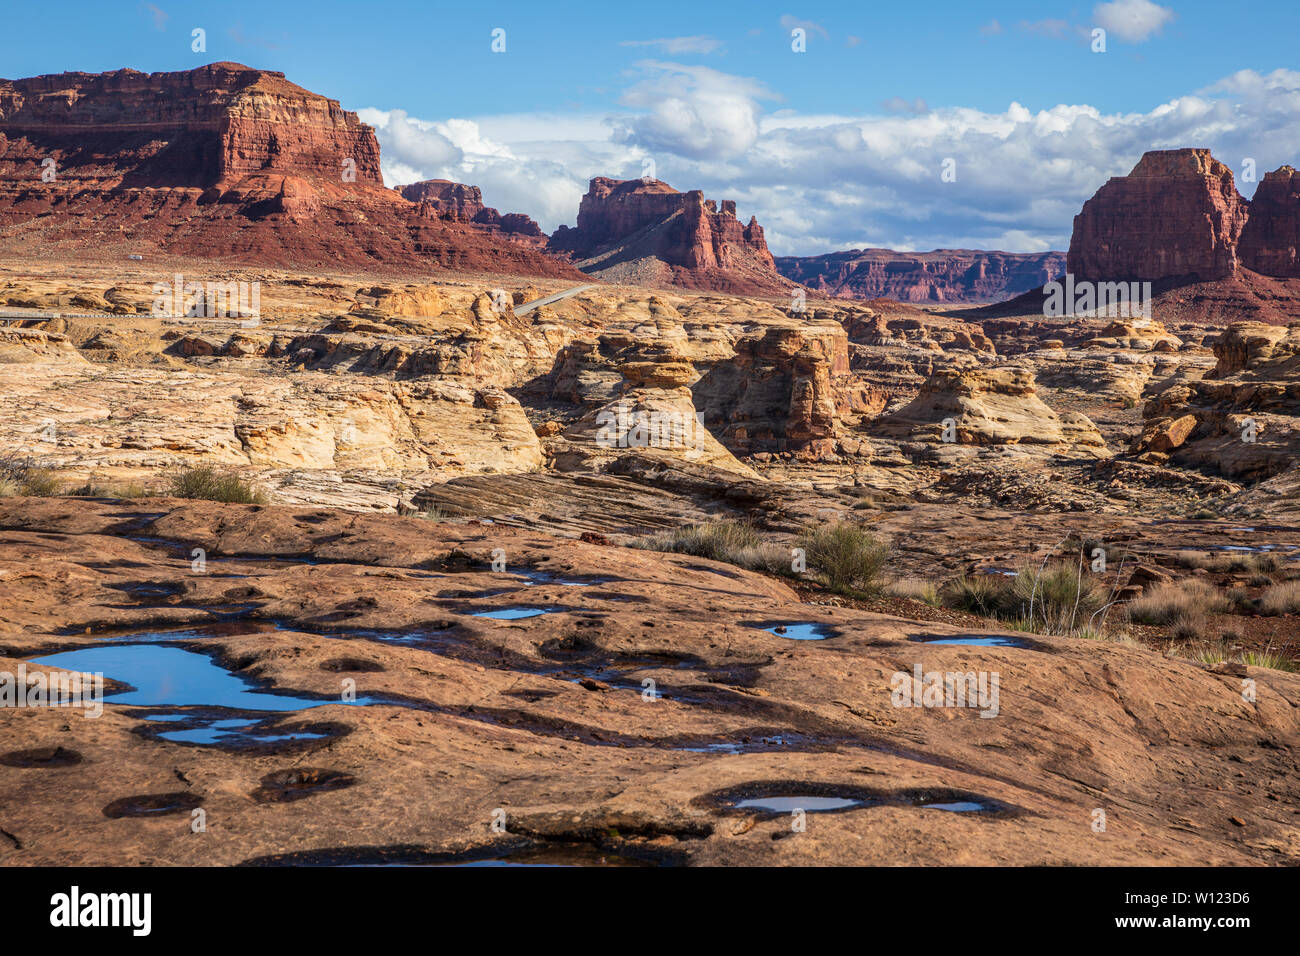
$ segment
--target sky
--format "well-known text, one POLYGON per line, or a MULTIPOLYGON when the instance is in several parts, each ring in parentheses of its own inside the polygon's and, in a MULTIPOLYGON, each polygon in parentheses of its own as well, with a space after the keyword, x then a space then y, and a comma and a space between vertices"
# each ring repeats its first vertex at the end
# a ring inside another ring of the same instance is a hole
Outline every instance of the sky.
POLYGON ((1127 173, 1145 150, 1200 146, 1231 166, 1246 197, 1265 171, 1300 162, 1299 4, 1124 0, 1094 3, 952 0, 797 2, 422 2, 415 0, 220 0, 65 0, 57 5, 6 3, 0 70, 7 79, 68 70, 181 70, 224 59, 284 72, 291 81, 342 103, 376 128, 388 185, 441 177, 479 185, 489 206, 533 216, 547 231, 573 221, 591 176, 656 177, 678 188, 737 200, 739 217, 757 216, 776 255, 808 255, 867 246, 899 249, 976 248, 1029 252, 1067 248, 1073 214, 1108 177, 1127 173))

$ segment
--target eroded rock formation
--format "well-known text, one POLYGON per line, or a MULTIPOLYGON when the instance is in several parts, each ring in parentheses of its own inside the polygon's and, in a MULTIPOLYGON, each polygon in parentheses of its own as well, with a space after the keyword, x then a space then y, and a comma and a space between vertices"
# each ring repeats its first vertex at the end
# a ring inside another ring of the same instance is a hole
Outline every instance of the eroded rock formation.
POLYGON ((506 233, 526 235, 522 222, 484 231, 449 220, 383 186, 374 131, 334 101, 294 85, 281 73, 222 62, 187 71, 149 74, 127 69, 102 74, 66 73, 0 82, 0 242, 125 255, 157 251, 271 264, 384 263, 581 278, 576 271, 526 243, 510 241, 506 233))
POLYGON ((576 227, 561 226, 551 237, 549 248, 557 253, 570 255, 583 271, 609 280, 639 284, 670 284, 690 288, 746 293, 784 292, 790 285, 777 273, 761 227, 753 217, 746 226, 737 220, 735 202, 707 200, 699 189, 683 193, 656 179, 619 180, 599 176, 592 180, 579 208, 576 227))

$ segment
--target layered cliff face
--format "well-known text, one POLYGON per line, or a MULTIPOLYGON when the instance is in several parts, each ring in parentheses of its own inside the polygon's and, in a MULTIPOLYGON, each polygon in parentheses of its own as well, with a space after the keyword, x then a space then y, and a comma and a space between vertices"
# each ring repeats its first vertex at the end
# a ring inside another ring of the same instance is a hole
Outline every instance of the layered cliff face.
POLYGON ((127 69, 102 74, 68 73, 0 82, 0 244, 84 250, 111 255, 157 251, 276 264, 379 263, 578 277, 576 271, 531 247, 446 219, 382 186, 379 148, 373 130, 337 103, 288 82, 282 73, 217 62, 191 71, 147 74, 127 69))
POLYGON ((649 285, 670 284, 690 288, 755 294, 785 292, 790 286, 777 272, 761 228, 753 217, 746 226, 736 218, 734 201, 707 201, 700 190, 681 193, 659 180, 618 180, 602 177, 594 178, 580 204, 576 227, 561 226, 550 238, 550 251, 570 256, 584 272, 615 281, 649 285))
POLYGON ((1075 218, 1067 265, 1077 279, 1099 281, 1144 280, 1211 281, 1232 276, 1238 268, 1236 245, 1247 218, 1248 204, 1236 190, 1231 170, 1203 148, 1147 152, 1128 176, 1111 178, 1084 206, 1075 218))
POLYGON ((776 257, 775 262, 778 272, 812 292, 840 298, 863 299, 887 298, 902 302, 992 302, 1035 289, 1065 272, 1065 253, 1056 252, 1022 254, 973 250, 936 250, 926 253, 907 253, 884 249, 862 249, 805 257, 776 257))
POLYGON ((547 237, 538 224, 529 216, 515 213, 501 214, 496 208, 484 206, 480 187, 444 180, 427 180, 399 187, 397 191, 405 198, 420 205, 421 212, 449 222, 471 224, 482 227, 490 232, 508 236, 513 240, 540 247, 546 245, 547 237))
POLYGON ((1288 165, 1266 174, 1260 182, 1250 203, 1248 220, 1240 236, 1239 253, 1242 266, 1255 272, 1274 277, 1300 277, 1300 258, 1297 253, 1300 243, 1300 172, 1288 165))

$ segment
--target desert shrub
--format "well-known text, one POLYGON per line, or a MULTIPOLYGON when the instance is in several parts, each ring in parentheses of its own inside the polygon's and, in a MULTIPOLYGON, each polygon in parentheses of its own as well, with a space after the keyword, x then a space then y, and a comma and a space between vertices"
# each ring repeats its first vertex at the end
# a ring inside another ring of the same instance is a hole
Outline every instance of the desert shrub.
POLYGON ((821 575, 832 589, 839 591, 854 591, 864 593, 878 593, 882 586, 880 576, 889 555, 889 548, 863 527, 847 522, 838 522, 833 524, 806 528, 799 538, 799 546, 804 549, 809 570, 821 575))
POLYGON ((23 496, 50 497, 59 493, 60 483, 54 470, 38 465, 32 458, 6 457, 0 459, 0 497, 23 496))
POLYGON ((944 606, 990 617, 999 616, 1009 605, 1010 584, 1007 578, 994 574, 962 575, 949 581, 940 590, 941 601, 944 606))
POLYGON ((264 493, 232 471, 223 471, 212 466, 202 465, 181 470, 170 476, 170 494, 175 497, 216 501, 230 503, 259 504, 265 503, 266 497, 264 493))
POLYGON ((1261 596, 1258 607, 1261 613, 1268 615, 1278 615, 1294 613, 1300 613, 1300 580, 1292 580, 1270 586, 1261 596))
POLYGON ((1187 550, 1177 552, 1175 558, 1184 568, 1193 569, 1208 568, 1211 562, 1209 556, 1203 552, 1187 550))
POLYGON ((724 518, 700 524, 680 527, 635 539, 629 542, 629 546, 646 550, 686 554, 731 564, 748 569, 787 575, 792 574, 790 550, 763 541, 758 531, 749 523, 724 518))
POLYGON ((895 597, 913 600, 936 607, 941 605, 940 591, 932 581, 916 578, 906 578, 893 581, 887 587, 888 593, 895 597))
POLYGON ((1039 568, 1028 568, 1021 570, 1012 582, 1010 590, 1015 612, 1030 623, 1042 627, 1044 634, 1067 634, 1088 623, 1106 603, 1108 593, 1096 581, 1087 570, 1076 562, 1062 561, 1039 568))
POLYGON ((1189 579, 1160 585, 1126 605, 1129 619, 1135 623, 1168 627, 1177 639, 1194 640, 1203 636, 1208 628, 1210 614, 1228 610, 1228 601, 1213 586, 1197 579, 1189 579))

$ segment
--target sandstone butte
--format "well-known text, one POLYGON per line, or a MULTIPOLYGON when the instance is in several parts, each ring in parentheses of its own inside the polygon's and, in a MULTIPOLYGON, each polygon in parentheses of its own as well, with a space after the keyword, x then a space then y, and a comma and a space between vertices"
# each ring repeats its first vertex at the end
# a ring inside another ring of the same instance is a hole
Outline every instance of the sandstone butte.
POLYGON ((1232 171, 1203 148, 1147 152, 1128 176, 1111 178, 1084 206, 1075 218, 1067 265, 1077 279, 1153 281, 1167 286, 1235 278, 1250 273, 1279 278, 1300 277, 1295 250, 1300 242, 1300 181, 1290 165, 1266 174, 1251 202, 1237 192, 1232 171))
POLYGON ((100 74, 73 72, 0 82, 0 227, 5 248, 33 247, 125 255, 151 251, 277 265, 380 264, 395 267, 428 267, 582 279, 574 268, 542 252, 524 217, 501 216, 481 208, 467 220, 445 215, 439 203, 414 202, 382 184, 379 146, 373 130, 336 102, 290 83, 283 74, 222 61, 188 71, 147 73, 126 69, 100 74))
POLYGON ((743 226, 736 217, 736 202, 707 200, 699 189, 682 193, 658 179, 619 180, 601 177, 593 178, 579 208, 576 227, 561 226, 550 238, 550 251, 571 257, 584 272, 609 281, 651 285, 668 285, 745 294, 786 294, 792 285, 777 272, 762 229, 755 218, 743 226))

